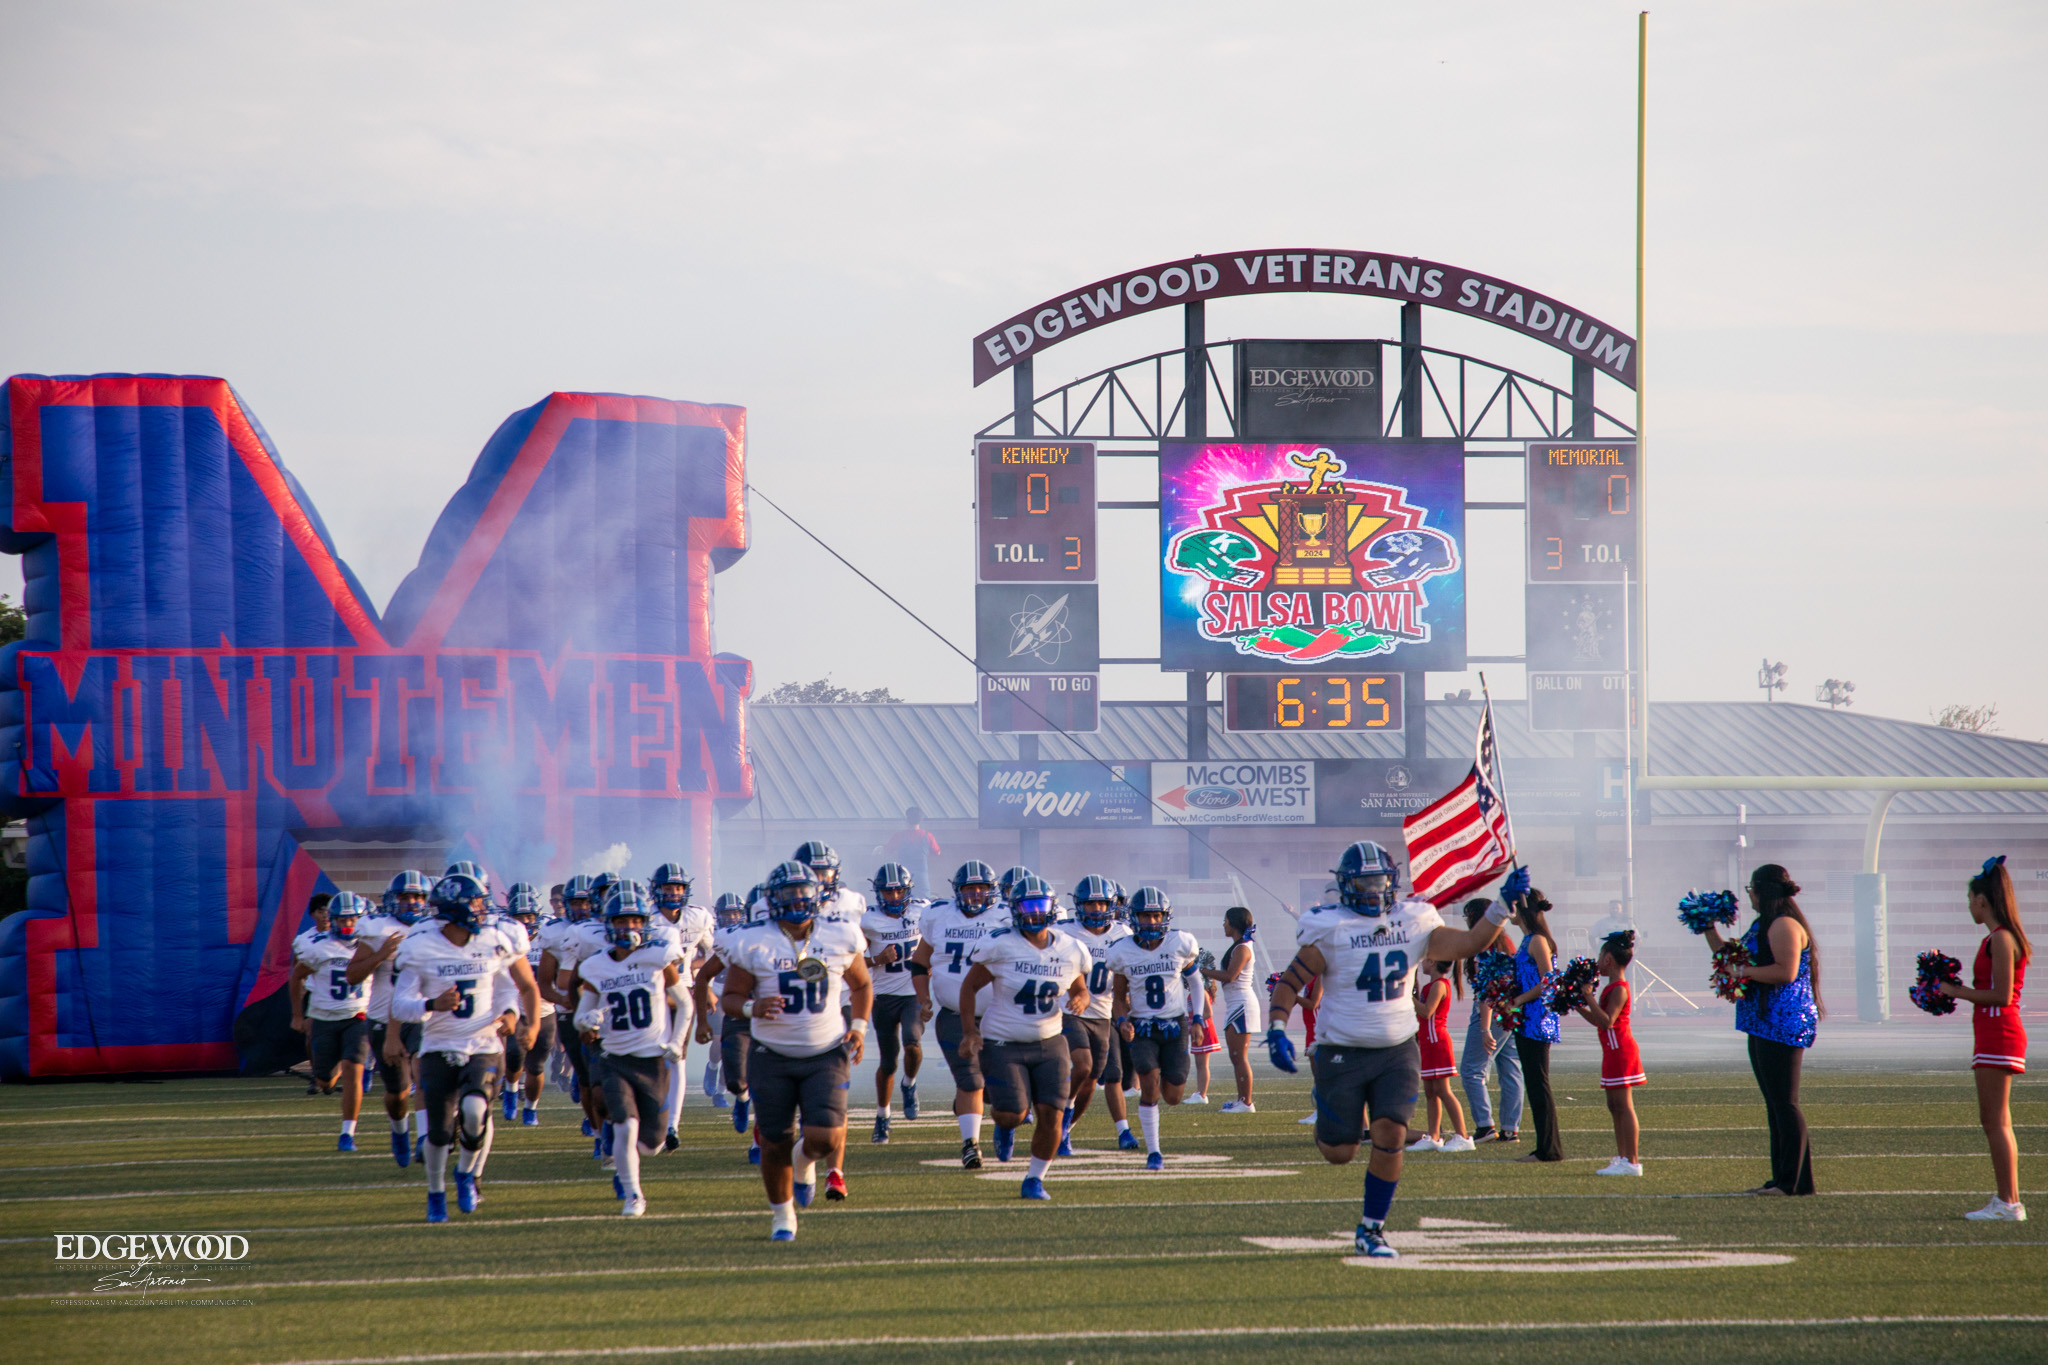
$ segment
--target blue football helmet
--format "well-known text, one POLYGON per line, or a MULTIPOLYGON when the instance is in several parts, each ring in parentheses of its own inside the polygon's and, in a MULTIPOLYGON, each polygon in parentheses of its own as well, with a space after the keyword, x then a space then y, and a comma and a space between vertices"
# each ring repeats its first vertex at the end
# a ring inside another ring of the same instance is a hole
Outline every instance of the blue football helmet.
POLYGON ((810 867, 819 886, 821 898, 829 898, 836 893, 839 884, 840 858, 832 847, 822 841, 810 840, 801 845, 793 856, 794 860, 810 867))
POLYGON ((1055 917, 1057 894, 1051 884, 1043 878, 1028 873, 1013 884, 1009 901, 1013 926, 1023 933, 1036 933, 1050 928, 1055 917))
POLYGON ((434 881, 423 872, 408 868, 392 878, 382 898, 382 907, 385 913, 405 924, 418 923, 431 899, 434 881))
POLYGON ((668 862, 658 867, 650 879, 653 900, 657 908, 664 911, 680 911, 687 905, 693 880, 680 862, 668 862))
POLYGON ((618 888, 622 880, 619 874, 612 872, 603 872, 591 878, 590 891, 593 912, 601 915, 609 900, 611 893, 618 888))
POLYGON ((884 863, 878 870, 872 881, 877 908, 890 916, 901 917, 906 913, 914 888, 914 880, 908 869, 898 863, 884 863))
POLYGON ((519 883, 508 890, 507 913, 530 931, 536 927, 545 909, 545 903, 537 889, 529 884, 519 883))
POLYGON ((812 867, 800 861, 792 860, 778 865, 771 873, 766 884, 770 919, 779 923, 800 926, 810 923, 817 916, 820 898, 820 886, 812 867))
POLYGON ((432 895, 432 908, 438 918, 473 932, 482 927, 480 904, 487 899, 488 892, 476 879, 465 874, 453 874, 442 878, 435 886, 432 895))
POLYGON ((961 865, 952 878, 955 904, 970 918, 980 914, 990 905, 995 888, 996 876, 989 864, 978 861, 970 861, 961 865))
POLYGON ((1071 896, 1077 919, 1084 928, 1098 932, 1106 930, 1116 922, 1114 883, 1101 876, 1091 875, 1083 878, 1076 886, 1071 896))
POLYGON ((344 939, 353 938, 358 919, 370 910, 370 904, 365 898, 352 892, 343 891, 336 894, 327 907, 330 936, 344 939))
POLYGON ((647 942, 647 929, 651 912, 650 900, 630 883, 615 888, 606 899, 603 915, 607 940, 614 949, 634 950, 647 942))
POLYGON ((579 922, 587 918, 592 908, 592 881, 590 877, 580 874, 570 878, 564 885, 562 896, 565 914, 571 922, 579 922))
POLYGON ((1359 841, 1347 846, 1334 873, 1341 904, 1369 917, 1379 916, 1398 901, 1398 870, 1390 854, 1378 844, 1370 841, 1359 841))
POLYGON ((767 902, 767 886, 766 881, 753 885, 745 898, 745 904, 750 918, 760 913, 764 913, 767 902))
POLYGON ((717 927, 722 928, 735 928, 746 924, 748 913, 746 902, 737 894, 728 892, 718 896, 714 904, 713 911, 717 927))
POLYGON ((479 864, 471 860, 460 860, 450 864, 444 872, 443 877, 458 875, 469 876, 485 889, 485 895, 489 894, 490 881, 488 875, 479 864))
POLYGON ((1030 869, 1021 865, 1015 865, 1004 871, 997 882, 997 894, 1006 905, 1014 900, 1017 886, 1024 878, 1034 875, 1030 869))
POLYGON ((1129 898, 1129 913, 1135 941, 1143 948, 1149 949, 1159 946, 1171 926, 1171 910, 1169 898, 1161 889, 1149 886, 1140 886, 1129 898))

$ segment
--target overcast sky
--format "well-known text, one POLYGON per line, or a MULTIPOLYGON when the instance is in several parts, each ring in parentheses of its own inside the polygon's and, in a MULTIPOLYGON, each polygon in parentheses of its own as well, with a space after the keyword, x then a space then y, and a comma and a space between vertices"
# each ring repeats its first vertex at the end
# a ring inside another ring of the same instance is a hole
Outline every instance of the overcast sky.
MULTIPOLYGON (((968 435, 1007 407, 1008 380, 971 388, 970 337, 1021 307, 1102 275, 1186 255, 1301 244, 1431 257, 1515 280, 1626 327, 1633 311, 1635 7, 1615 4, 1045 4, 1004 5, 7 4, 0 70, 0 366, 7 372, 172 371, 226 376, 260 417, 381 607, 496 423, 555 389, 602 389, 747 406, 752 478, 953 638, 972 647, 968 435)), ((1663 5, 1652 13, 1647 374, 1653 699, 1753 699, 1759 658, 1788 661, 1794 700, 1827 676, 1855 680, 1857 709, 1920 721, 1946 702, 1998 703, 2007 734, 2048 738, 2048 278, 2042 262, 2048 13, 2039 4, 1714 4, 1663 5)), ((758 505, 754 550, 719 581, 719 646, 754 657, 761 686, 822 675, 920 700, 968 700, 970 670, 758 505)), ((1104 513, 1106 654, 1151 654, 1156 643, 1155 525, 1145 513, 1104 513)), ((1209 335, 1393 335, 1392 305, 1281 297, 1210 304, 1209 335)), ((1473 651, 1520 652, 1518 557, 1474 545, 1473 651)), ((1057 348, 1037 363, 1041 385, 1178 342, 1166 313, 1057 348)), ((1431 310, 1427 339, 1561 377, 1559 361, 1431 310)), ((1179 676, 1113 668, 1109 696, 1179 696, 1179 676)))

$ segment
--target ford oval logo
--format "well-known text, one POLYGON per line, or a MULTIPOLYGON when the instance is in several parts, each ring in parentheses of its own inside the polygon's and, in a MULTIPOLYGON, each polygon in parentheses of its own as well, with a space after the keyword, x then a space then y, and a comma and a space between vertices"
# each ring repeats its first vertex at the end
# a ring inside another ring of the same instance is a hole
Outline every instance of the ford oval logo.
POLYGON ((1204 786, 1189 790, 1185 796, 1186 804, 1200 809, 1213 811, 1230 809, 1243 803, 1243 796, 1237 789, 1221 786, 1204 786))

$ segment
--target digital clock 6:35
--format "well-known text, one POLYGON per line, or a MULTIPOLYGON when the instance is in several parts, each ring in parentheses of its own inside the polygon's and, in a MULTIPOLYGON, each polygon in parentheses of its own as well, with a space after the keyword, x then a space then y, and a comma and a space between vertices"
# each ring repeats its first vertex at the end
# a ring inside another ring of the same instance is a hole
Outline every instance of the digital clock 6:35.
POLYGON ((1401 730, 1404 726, 1402 674, 1329 674, 1305 672, 1299 675, 1273 674, 1226 674, 1224 680, 1224 718, 1227 731, 1401 730))

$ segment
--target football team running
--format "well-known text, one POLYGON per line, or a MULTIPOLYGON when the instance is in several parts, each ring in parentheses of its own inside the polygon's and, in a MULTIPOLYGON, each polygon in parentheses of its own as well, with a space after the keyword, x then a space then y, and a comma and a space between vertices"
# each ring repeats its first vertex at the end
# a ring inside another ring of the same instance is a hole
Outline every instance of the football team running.
MULTIPOLYGON (((608 872, 540 890, 515 883, 497 904, 481 866, 458 861, 437 880, 412 870, 394 876, 378 907, 348 891, 326 898, 294 945, 292 1024, 306 1035, 314 1087, 343 1101, 339 1150, 351 1153, 372 1066, 382 1087, 393 1160, 425 1166, 428 1222, 447 1222, 450 1174, 460 1213, 478 1209, 497 1120, 535 1126, 552 1058, 624 1217, 646 1213, 642 1160, 676 1149, 690 1042, 708 1048, 700 1084, 744 1136, 765 1188, 772 1240, 790 1242, 822 1182, 827 1201, 843 1201, 851 1069, 876 1047, 874 1144, 890 1142, 896 1103, 914 1121, 928 1023, 953 1080, 962 1169, 981 1170, 986 1122, 996 1162, 1012 1161, 1019 1128, 1030 1129, 1020 1197, 1049 1202, 1048 1178, 1099 1093, 1121 1148, 1164 1170, 1163 1111, 1205 1097, 1205 1051, 1227 1048, 1237 1093, 1219 1112, 1255 1113, 1249 1048, 1260 1035, 1276 1070, 1299 1070, 1288 1023, 1299 1008, 1307 1031, 1315 1148, 1332 1165, 1366 1156, 1357 1255, 1396 1258, 1384 1231, 1407 1152, 1472 1152, 1480 1141, 1516 1143, 1525 1102, 1536 1132, 1524 1163, 1564 1159, 1548 1060, 1566 1013, 1596 1029, 1616 1148, 1600 1176, 1643 1176, 1633 1089, 1647 1082, 1630 1023, 1633 931, 1606 936, 1595 959, 1560 969, 1545 898, 1521 867, 1449 924, 1430 901, 1402 895, 1393 856, 1370 841, 1345 848, 1325 904, 1300 916, 1292 959, 1258 989, 1251 910, 1230 908, 1220 960, 1175 927, 1165 891, 1084 876, 1063 907, 1054 886, 1028 869, 961 864, 944 899, 923 899, 906 867, 886 862, 871 879, 874 900, 842 884, 837 853, 812 840, 749 892, 698 905, 682 864, 664 863, 645 885, 608 872), (1471 985, 1474 1003, 1462 1070, 1451 1045, 1450 1006, 1471 985), (1501 1070, 1499 1123, 1485 1084, 1490 1063, 1501 1070), (1469 1135, 1454 1076, 1477 1124, 1469 1135), (1134 1134, 1125 1094, 1138 1098, 1134 1134)), ((1737 939, 1700 927, 1719 954, 1735 943, 1736 1012, 1769 1117, 1772 1178, 1749 1195, 1812 1194, 1812 1153, 1798 1094, 1801 1062, 1823 1016, 1815 941, 1784 868, 1765 864, 1745 888, 1756 919, 1737 939)), ((1986 930, 1971 981, 1936 988, 1973 1006, 1977 1091, 1997 1192, 1972 1220, 2024 1221, 2008 1100, 2027 1047, 2018 1007, 2030 950, 2003 858, 1988 860, 1967 889, 1970 916, 1986 930)))

